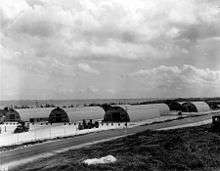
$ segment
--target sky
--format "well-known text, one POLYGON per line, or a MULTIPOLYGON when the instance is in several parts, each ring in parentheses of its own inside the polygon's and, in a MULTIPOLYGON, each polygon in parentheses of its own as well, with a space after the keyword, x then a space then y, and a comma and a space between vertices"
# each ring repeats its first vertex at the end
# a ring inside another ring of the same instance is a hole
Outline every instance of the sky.
POLYGON ((180 97, 213 97, 220 96, 220 0, 214 0, 87 0, 1 0, 0 9, 0 100, 25 99, 76 99, 99 98, 144 98, 157 97, 161 98, 180 97))

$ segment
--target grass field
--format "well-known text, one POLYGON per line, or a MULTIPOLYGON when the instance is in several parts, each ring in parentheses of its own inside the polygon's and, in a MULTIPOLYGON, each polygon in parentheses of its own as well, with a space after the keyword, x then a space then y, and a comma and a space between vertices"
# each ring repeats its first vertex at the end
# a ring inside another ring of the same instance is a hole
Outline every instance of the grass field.
POLYGON ((211 170, 220 168, 220 134, 210 132, 209 129, 210 125, 203 126, 164 131, 147 131, 116 140, 98 144, 77 150, 71 150, 49 158, 38 160, 20 167, 16 168, 16 170, 86 170, 211 170), (83 164, 82 161, 89 158, 102 157, 111 154, 117 158, 117 162, 113 164, 109 164, 90 166, 83 164))

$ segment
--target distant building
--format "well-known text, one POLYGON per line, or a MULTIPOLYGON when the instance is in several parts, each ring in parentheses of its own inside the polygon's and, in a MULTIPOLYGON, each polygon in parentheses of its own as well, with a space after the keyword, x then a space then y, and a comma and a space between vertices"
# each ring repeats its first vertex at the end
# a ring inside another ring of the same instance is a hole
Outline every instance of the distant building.
POLYGON ((201 101, 195 101, 197 102, 193 101, 186 101, 188 102, 183 102, 182 105, 182 112, 207 112, 212 110, 209 105, 205 102, 201 101))
MULTIPOLYGON (((103 118, 105 112, 101 107, 97 107, 93 106, 91 107, 79 107, 65 108, 65 111, 63 111, 67 113, 70 122, 82 121, 84 119, 99 118, 103 118)), ((33 121, 36 122, 43 122, 51 120, 51 116, 49 120, 49 116, 54 109, 56 109, 55 107, 52 107, 48 108, 34 108, 18 109, 15 111, 19 112, 20 116, 22 121, 28 122, 29 121, 33 123, 33 121)))
POLYGON ((6 110, 0 109, 0 123, 3 123, 5 119, 6 110))
POLYGON ((212 110, 219 110, 220 108, 220 101, 216 101, 218 100, 214 101, 206 101, 206 102, 212 110))
POLYGON ((189 102, 184 102, 182 105, 182 112, 198 112, 197 108, 196 107, 193 103, 189 102))
POLYGON ((4 110, 0 110, 0 118, 1 122, 17 122, 21 121, 20 114, 15 110, 11 108, 5 108, 4 110))
POLYGON ((182 111, 182 107, 180 103, 176 101, 170 100, 168 100, 164 103, 168 105, 170 111, 182 111))
POLYGON ((116 105, 122 108, 128 113, 131 122, 132 121, 138 121, 145 120, 151 118, 157 117, 164 116, 168 115, 170 112, 168 105, 162 103, 158 104, 151 104, 133 105, 116 105))

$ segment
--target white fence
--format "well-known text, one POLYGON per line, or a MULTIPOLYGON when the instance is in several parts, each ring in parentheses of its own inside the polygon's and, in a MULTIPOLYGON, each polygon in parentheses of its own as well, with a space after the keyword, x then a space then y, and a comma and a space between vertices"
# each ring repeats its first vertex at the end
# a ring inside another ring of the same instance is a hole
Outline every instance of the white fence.
POLYGON ((9 134, 13 133, 16 128, 18 124, 18 122, 5 122, 2 124, 0 124, 0 134, 9 134))
POLYGON ((105 123, 99 125, 99 128, 95 128, 89 129, 78 130, 78 125, 71 124, 55 126, 47 125, 44 128, 40 129, 34 129, 28 132, 19 133, 15 134, 4 134, 0 135, 0 147, 3 146, 17 145, 25 143, 39 141, 39 140, 43 140, 52 139, 60 137, 65 137, 78 135, 85 134, 93 132, 96 132, 104 130, 115 129, 121 129, 126 127, 126 124, 124 123, 105 123))

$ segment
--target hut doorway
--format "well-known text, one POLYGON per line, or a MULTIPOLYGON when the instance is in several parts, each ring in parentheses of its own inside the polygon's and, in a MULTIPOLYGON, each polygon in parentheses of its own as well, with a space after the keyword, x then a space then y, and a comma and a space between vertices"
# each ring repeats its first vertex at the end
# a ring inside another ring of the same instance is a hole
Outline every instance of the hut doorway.
POLYGON ((120 113, 118 112, 113 112, 112 115, 113 122, 114 121, 120 122, 121 120, 120 113))
POLYGON ((68 122, 69 122, 69 118, 66 112, 62 109, 58 107, 54 109, 53 109, 50 114, 49 117, 49 122, 52 123, 58 123, 65 122, 63 123, 68 122))

